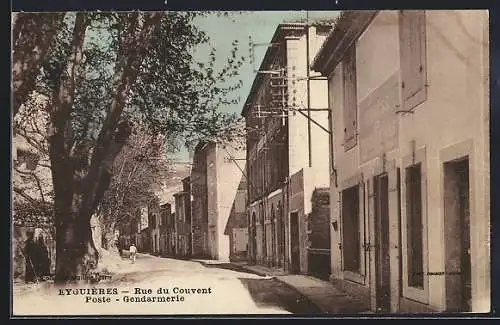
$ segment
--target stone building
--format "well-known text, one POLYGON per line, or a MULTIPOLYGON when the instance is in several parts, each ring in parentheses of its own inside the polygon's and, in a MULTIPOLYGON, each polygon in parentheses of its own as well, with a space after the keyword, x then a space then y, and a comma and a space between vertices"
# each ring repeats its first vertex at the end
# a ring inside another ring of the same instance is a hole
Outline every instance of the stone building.
POLYGON ((247 137, 248 202, 247 207, 249 222, 249 262, 279 268, 294 273, 307 273, 307 219, 311 211, 311 198, 314 188, 328 186, 328 160, 324 156, 329 151, 327 84, 326 78, 313 79, 314 72, 308 66, 325 38, 331 26, 310 26, 300 23, 286 23, 278 26, 267 50, 242 111, 246 121, 247 137))
POLYGON ((148 210, 147 206, 142 206, 144 207, 139 208, 138 217, 138 227, 137 231, 138 231, 136 238, 136 246, 138 251, 142 253, 150 253, 152 245, 151 240, 151 232, 149 226, 150 219, 148 214, 148 210))
POLYGON ((225 227, 224 234, 229 237, 229 248, 230 246, 229 257, 230 261, 247 261, 248 243, 248 229, 246 209, 247 191, 246 175, 242 175, 231 210, 229 218, 225 227))
POLYGON ((193 197, 192 212, 193 255, 199 255, 218 260, 229 260, 230 248, 229 235, 225 235, 225 229, 231 214, 232 208, 237 195, 245 164, 237 161, 244 160, 244 151, 232 143, 224 144, 206 140, 202 142, 196 147, 191 178, 192 182, 192 193, 193 197))
POLYGON ((373 310, 388 311, 463 311, 486 312, 490 310, 489 190, 489 49, 488 11, 419 10, 415 11, 370 11, 344 12, 314 60, 312 68, 328 78, 332 121, 331 180, 330 191, 331 213, 332 281, 370 301, 373 310))
POLYGON ((208 221, 207 172, 207 143, 201 142, 195 147, 193 158, 193 164, 191 172, 191 188, 193 199, 191 206, 192 224, 191 223, 192 239, 192 253, 193 257, 197 257, 204 258, 209 256, 208 245, 208 221))
POLYGON ((190 177, 187 177, 182 180, 183 186, 183 190, 174 194, 175 200, 175 216, 174 229, 176 244, 175 256, 187 258, 191 256, 192 252, 191 217, 191 186, 190 177))
POLYGON ((174 254, 172 239, 175 229, 175 223, 172 212, 172 208, 170 203, 165 203, 160 206, 160 214, 161 218, 160 227, 160 255, 165 257, 168 256, 173 256, 174 254))
POLYGON ((308 274, 323 279, 328 280, 331 273, 330 261, 331 257, 330 232, 330 219, 329 196, 329 188, 318 188, 314 190, 312 197, 312 209, 308 223, 307 234, 308 232, 308 274))
POLYGON ((148 227, 150 234, 151 246, 150 250, 151 254, 156 255, 160 255, 160 225, 161 221, 160 212, 160 207, 158 198, 155 197, 149 202, 148 207, 148 227))

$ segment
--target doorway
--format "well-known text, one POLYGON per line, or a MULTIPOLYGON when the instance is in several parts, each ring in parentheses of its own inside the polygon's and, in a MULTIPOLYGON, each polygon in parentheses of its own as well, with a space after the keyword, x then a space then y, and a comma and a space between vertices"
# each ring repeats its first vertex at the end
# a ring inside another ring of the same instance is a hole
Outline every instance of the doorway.
POLYGON ((470 209, 469 186, 469 159, 466 157, 461 159, 444 163, 444 213, 445 267, 446 310, 450 312, 467 312, 472 310, 471 301, 471 267, 470 244, 470 209))
POLYGON ((389 193, 388 178, 387 173, 374 178, 375 236, 376 243, 375 248, 375 263, 376 285, 376 310, 383 313, 390 312, 390 272, 389 221, 389 193))
POLYGON ((299 231, 299 217, 298 212, 292 212, 290 216, 290 232, 291 254, 291 273, 300 273, 300 254, 299 231))
POLYGON ((266 266, 267 262, 267 240, 266 235, 265 216, 262 202, 260 205, 259 212, 260 221, 262 238, 262 257, 261 264, 266 266))

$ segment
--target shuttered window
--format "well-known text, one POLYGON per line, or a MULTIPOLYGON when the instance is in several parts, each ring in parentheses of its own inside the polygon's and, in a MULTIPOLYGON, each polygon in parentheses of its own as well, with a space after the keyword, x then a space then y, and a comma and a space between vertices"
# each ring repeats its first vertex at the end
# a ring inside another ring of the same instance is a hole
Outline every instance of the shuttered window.
POLYGON ((402 83, 401 84, 404 110, 411 110, 426 100, 427 96, 427 92, 426 85, 427 81, 426 64, 426 35, 425 14, 425 10, 413 10, 409 11, 401 11, 399 18, 400 52, 401 76, 402 83))
POLYGON ((346 151, 354 147, 357 143, 357 105, 356 82, 356 55, 355 44, 347 52, 343 64, 343 77, 344 101, 344 150, 346 151))

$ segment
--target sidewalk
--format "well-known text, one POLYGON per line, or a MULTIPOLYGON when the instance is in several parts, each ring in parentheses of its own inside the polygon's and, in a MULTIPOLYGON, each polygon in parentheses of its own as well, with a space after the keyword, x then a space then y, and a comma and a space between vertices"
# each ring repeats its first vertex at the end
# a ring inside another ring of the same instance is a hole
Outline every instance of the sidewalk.
POLYGON ((271 276, 286 284, 307 298, 318 307, 319 307, 324 314, 371 314, 369 305, 355 298, 336 288, 332 283, 315 278, 311 276, 294 274, 290 275, 285 274, 283 271, 256 265, 248 265, 244 262, 234 262, 233 265, 244 270, 263 276, 271 276))
POLYGON ((292 287, 300 293, 308 298, 312 302, 321 309, 322 312, 326 314, 351 314, 370 313, 370 306, 362 301, 348 295, 344 292, 338 289, 332 283, 309 276, 303 275, 285 275, 276 277, 279 280, 292 287))
POLYGON ((282 270, 275 268, 271 268, 259 265, 248 265, 247 262, 233 262, 230 264, 232 264, 240 268, 251 272, 261 276, 267 276, 276 277, 286 275, 286 273, 282 270))

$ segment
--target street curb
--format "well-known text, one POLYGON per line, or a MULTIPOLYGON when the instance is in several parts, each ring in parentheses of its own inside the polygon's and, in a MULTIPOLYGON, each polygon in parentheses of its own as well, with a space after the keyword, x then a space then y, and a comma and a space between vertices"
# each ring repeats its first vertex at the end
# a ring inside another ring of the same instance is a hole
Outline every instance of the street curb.
POLYGON ((236 264, 231 262, 217 263, 219 264, 213 263, 215 264, 207 263, 197 260, 192 260, 193 262, 197 262, 204 266, 205 267, 215 267, 218 265, 232 265, 230 266, 234 268, 234 271, 245 273, 247 273, 257 275, 262 277, 271 278, 275 278, 275 276, 272 276, 265 273, 247 268, 241 265, 236 264))

